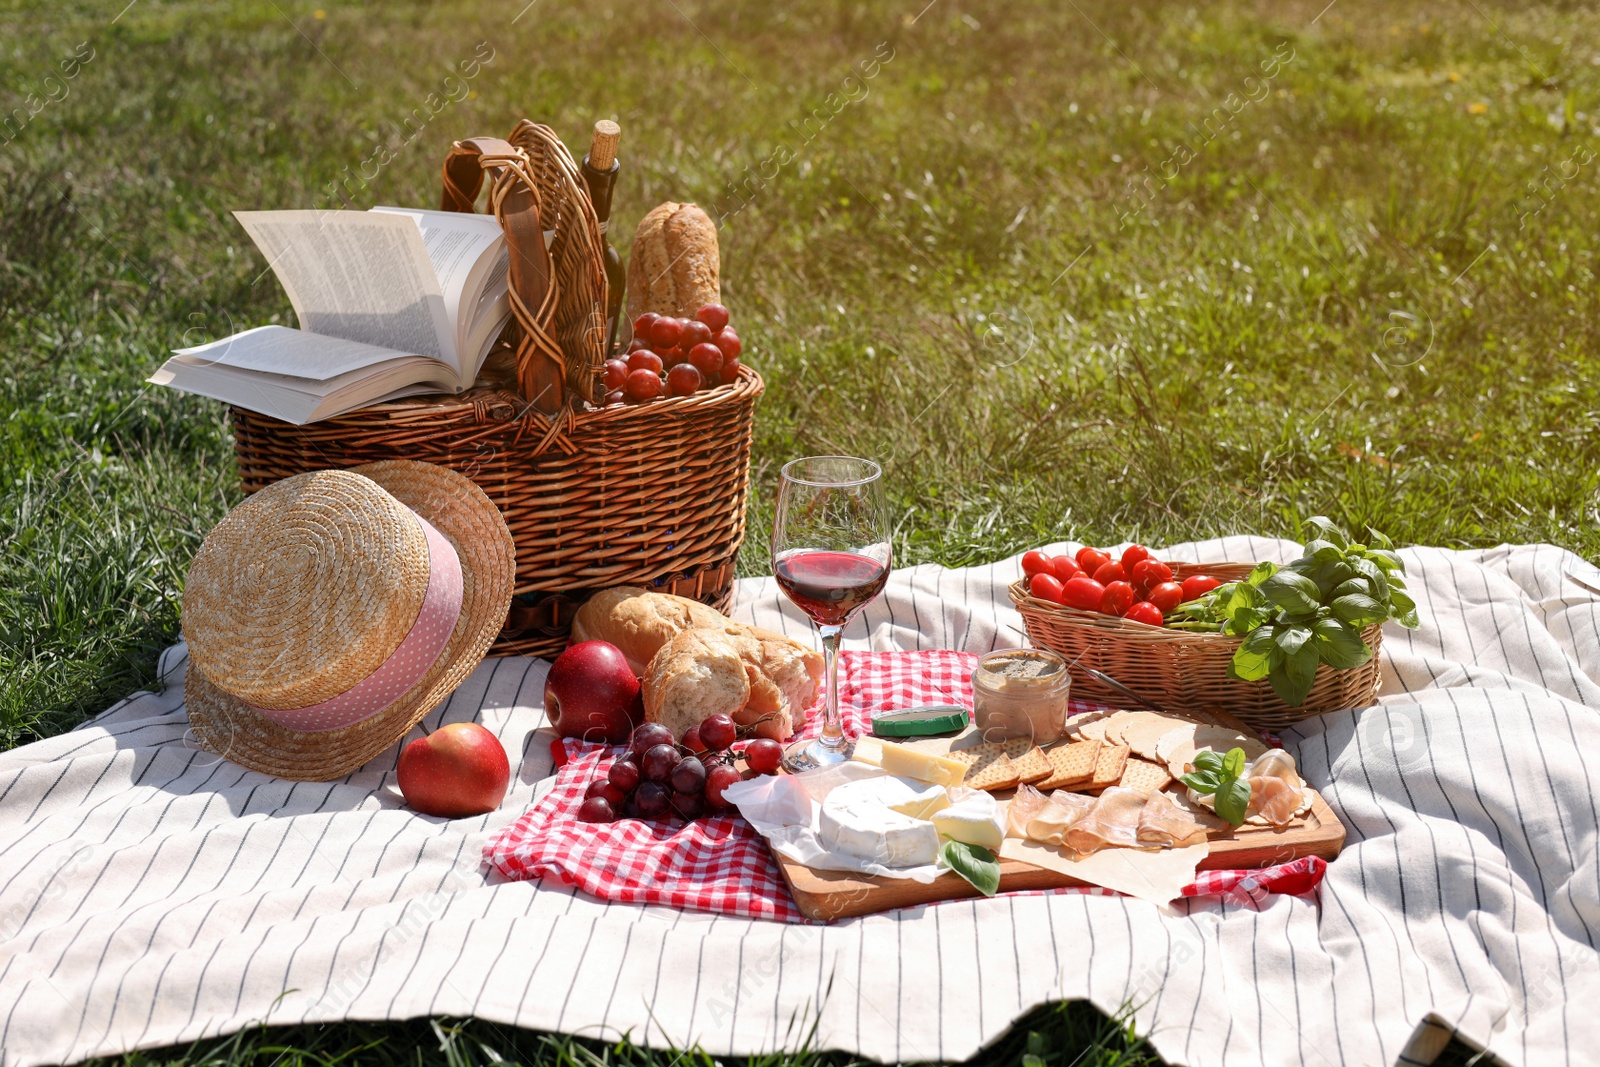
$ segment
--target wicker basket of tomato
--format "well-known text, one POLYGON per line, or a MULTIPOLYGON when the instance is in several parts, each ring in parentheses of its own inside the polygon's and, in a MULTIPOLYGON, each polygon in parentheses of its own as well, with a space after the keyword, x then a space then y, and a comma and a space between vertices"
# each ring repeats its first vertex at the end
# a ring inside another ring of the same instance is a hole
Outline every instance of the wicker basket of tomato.
MULTIPOLYGON (((1385 538, 1373 533, 1373 545, 1354 543, 1327 519, 1312 519, 1313 534, 1301 558, 1281 567, 1271 563, 1189 563, 1160 561, 1141 545, 1130 546, 1117 558, 1093 546, 1053 557, 1035 549, 1022 557, 1023 576, 1009 588, 1033 644, 1061 654, 1071 665, 1101 671, 1150 701, 1173 709, 1221 707, 1259 728, 1278 729, 1319 714, 1371 704, 1380 686, 1382 623, 1392 619, 1412 628, 1417 625, 1415 606, 1404 590, 1403 567, 1385 538)), ((1073 670, 1074 697, 1120 705, 1126 699, 1080 670, 1073 670)))

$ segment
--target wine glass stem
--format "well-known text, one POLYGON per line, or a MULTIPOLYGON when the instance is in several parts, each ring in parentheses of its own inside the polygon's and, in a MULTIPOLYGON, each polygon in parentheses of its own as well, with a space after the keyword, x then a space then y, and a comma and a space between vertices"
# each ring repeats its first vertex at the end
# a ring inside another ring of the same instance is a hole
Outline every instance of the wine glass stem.
POLYGON ((828 749, 842 748, 844 741, 837 687, 837 668, 838 648, 842 626, 820 626, 820 632, 825 655, 826 696, 824 718, 819 744, 828 749))

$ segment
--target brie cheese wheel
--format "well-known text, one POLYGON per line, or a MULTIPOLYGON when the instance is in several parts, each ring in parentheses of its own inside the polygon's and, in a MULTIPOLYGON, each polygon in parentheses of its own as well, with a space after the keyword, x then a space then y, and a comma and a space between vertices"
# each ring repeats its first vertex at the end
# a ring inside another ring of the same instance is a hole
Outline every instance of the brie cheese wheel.
POLYGON ((939 835, 932 822, 897 811, 895 805, 913 804, 928 788, 923 782, 892 776, 878 776, 846 783, 833 789, 822 802, 819 817, 819 835, 824 845, 832 850, 894 868, 912 867, 935 863, 938 854, 939 835))
POLYGON ((1006 833, 1006 826, 998 803, 992 794, 979 791, 933 814, 932 819, 933 825, 939 834, 967 844, 998 851, 1006 833))

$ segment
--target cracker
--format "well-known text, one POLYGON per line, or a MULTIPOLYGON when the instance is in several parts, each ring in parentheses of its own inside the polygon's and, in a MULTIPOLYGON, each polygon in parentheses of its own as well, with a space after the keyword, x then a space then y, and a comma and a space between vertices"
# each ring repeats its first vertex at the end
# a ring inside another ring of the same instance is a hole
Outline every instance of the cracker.
POLYGON ((1159 791, 1173 780, 1165 766, 1137 758, 1128 758, 1118 784, 1123 787, 1133 789, 1148 796, 1159 791))
POLYGON ((1034 744, 1030 738, 1014 738, 1001 743, 1001 747, 1009 758, 1018 776, 1019 783, 1036 783, 1051 776, 1054 772, 1043 750, 1034 744))
POLYGON ((1102 788, 1117 784, 1120 780, 1129 755, 1129 747, 1122 745, 1104 746, 1097 756, 1094 773, 1089 783, 1089 788, 1102 788))
POLYGON ((1045 753, 1052 770, 1051 776, 1036 786, 1042 791, 1070 787, 1086 782, 1093 777, 1098 753, 1104 746, 1097 740, 1083 740, 1056 747, 1045 753))
POLYGON ((985 790, 995 790, 1014 787, 1019 783, 1016 770, 1003 748, 998 743, 989 743, 969 749, 949 752, 949 757, 969 765, 962 783, 966 787, 985 790))

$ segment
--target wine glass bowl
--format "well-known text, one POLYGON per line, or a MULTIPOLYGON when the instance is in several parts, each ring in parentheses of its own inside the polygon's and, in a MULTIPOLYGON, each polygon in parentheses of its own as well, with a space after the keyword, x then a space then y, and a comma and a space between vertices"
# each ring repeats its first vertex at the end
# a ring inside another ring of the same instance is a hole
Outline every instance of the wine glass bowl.
POLYGON ((772 539, 772 564, 779 587, 820 629, 825 654, 826 698, 821 737, 792 744, 785 753, 784 766, 793 772, 848 760, 853 746, 843 736, 837 697, 837 654, 840 635, 845 625, 885 588, 890 569, 890 531, 879 465, 868 460, 836 455, 793 460, 782 468, 772 539))

